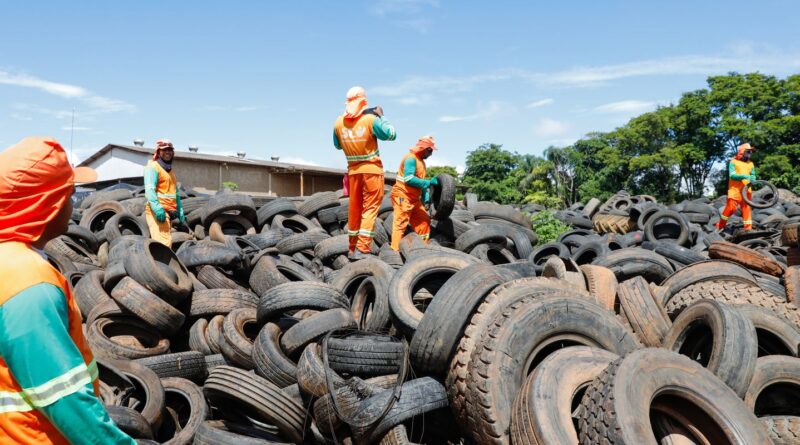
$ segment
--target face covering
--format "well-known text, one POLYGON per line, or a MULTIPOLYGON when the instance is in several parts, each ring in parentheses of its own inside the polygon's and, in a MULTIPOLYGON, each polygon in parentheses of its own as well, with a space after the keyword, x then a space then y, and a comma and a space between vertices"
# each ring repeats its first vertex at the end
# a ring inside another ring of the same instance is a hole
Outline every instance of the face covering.
POLYGON ((172 161, 167 162, 160 157, 158 157, 157 161, 162 168, 168 172, 170 172, 172 167, 172 161))
POLYGON ((742 157, 742 160, 746 162, 748 162, 750 158, 750 153, 745 152, 742 157))

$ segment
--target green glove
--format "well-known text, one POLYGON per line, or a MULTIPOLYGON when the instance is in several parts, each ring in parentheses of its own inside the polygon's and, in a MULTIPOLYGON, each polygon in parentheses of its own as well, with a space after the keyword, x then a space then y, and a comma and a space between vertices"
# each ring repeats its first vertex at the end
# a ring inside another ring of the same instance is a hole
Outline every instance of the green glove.
POLYGON ((162 206, 158 205, 160 206, 155 207, 154 212, 156 219, 158 222, 162 222, 166 221, 167 216, 165 211, 162 206))
POLYGON ((752 175, 749 175, 748 179, 751 183, 752 182, 756 181, 756 176, 751 174, 752 175))
POLYGON ((435 186, 439 186, 439 182, 438 177, 435 177, 430 180, 430 185, 435 186))
POLYGON ((428 188, 424 188, 423 191, 422 195, 423 203, 426 204, 430 202, 430 193, 428 188))
POLYGON ((186 223, 186 217, 183 208, 180 208, 179 211, 179 219, 181 223, 186 223))

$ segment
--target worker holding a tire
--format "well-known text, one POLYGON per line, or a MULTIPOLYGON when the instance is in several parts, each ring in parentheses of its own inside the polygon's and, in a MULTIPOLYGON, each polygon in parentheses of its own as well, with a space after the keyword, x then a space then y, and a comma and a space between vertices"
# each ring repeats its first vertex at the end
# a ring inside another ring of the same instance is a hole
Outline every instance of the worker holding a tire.
POLYGON ((185 223, 186 219, 180 200, 180 195, 177 189, 177 181, 176 176, 172 169, 172 162, 174 158, 174 148, 171 141, 165 139, 157 141, 153 159, 149 161, 144 171, 144 182, 147 205, 145 211, 145 217, 150 233, 151 238, 170 248, 172 244, 171 229, 171 220, 177 218, 181 223, 185 223))
POLYGON ((431 156, 436 147, 433 136, 424 136, 418 140, 416 144, 402 160, 399 167, 395 184, 392 189, 391 194, 393 209, 393 226, 391 238, 391 248, 399 252, 400 242, 409 224, 418 235, 427 243, 430 235, 430 217, 425 209, 424 204, 430 200, 429 187, 438 185, 438 179, 435 177, 430 180, 426 179, 426 169, 425 160, 431 156))
POLYGON ((364 89, 357 86, 350 89, 347 94, 345 113, 336 120, 334 125, 333 138, 334 146, 345 153, 348 165, 347 177, 349 182, 349 212, 348 217, 349 257, 353 259, 360 259, 371 252, 374 226, 384 193, 384 175, 377 140, 390 141, 395 140, 396 134, 394 127, 384 118, 381 107, 367 109, 367 101, 364 89))
POLYGON ((4 444, 135 444, 134 440, 120 430, 110 418, 99 397, 98 367, 82 331, 82 316, 65 277, 49 263, 42 250, 47 242, 65 233, 72 215, 72 196, 75 183, 96 181, 97 174, 91 169, 82 167, 73 170, 62 147, 53 138, 29 137, 0 153, 0 256, 4 261, 0 271, 0 352, 0 442, 4 444))
MULTIPOLYGON (((741 207, 744 230, 752 230, 751 206, 745 202, 743 195, 743 190, 747 184, 756 180, 756 173, 754 165, 750 158, 755 149, 748 143, 739 145, 737 153, 734 158, 730 160, 728 168, 729 179, 726 205, 721 215, 717 227, 720 231, 726 227, 729 217, 736 212, 737 207, 741 207)), ((748 198, 751 199, 751 192, 747 190, 748 198)))

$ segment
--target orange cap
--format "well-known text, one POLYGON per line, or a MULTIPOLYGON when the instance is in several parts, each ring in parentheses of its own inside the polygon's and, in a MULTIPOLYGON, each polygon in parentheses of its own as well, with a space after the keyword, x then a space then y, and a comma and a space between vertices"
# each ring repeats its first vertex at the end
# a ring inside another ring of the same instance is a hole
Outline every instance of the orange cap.
POLYGON ((436 146, 434 137, 430 135, 426 136, 422 136, 417 142, 414 147, 411 148, 411 151, 415 153, 420 153, 426 149, 430 148, 434 150, 438 150, 436 146))
POLYGON ((47 137, 28 137, 0 153, 0 242, 9 241, 34 242, 40 238, 46 226, 61 210, 72 194, 75 183, 96 181, 97 175, 93 169, 86 167, 72 168, 68 161, 66 152, 55 139, 47 137))
POLYGON ((352 118, 359 116, 367 106, 367 101, 364 88, 359 86, 354 86, 348 90, 346 97, 345 117, 352 118))
POLYGON ((159 139, 161 140, 157 140, 155 145, 156 147, 152 159, 155 160, 158 158, 158 151, 162 149, 169 148, 174 148, 172 143, 171 140, 167 139, 159 139))

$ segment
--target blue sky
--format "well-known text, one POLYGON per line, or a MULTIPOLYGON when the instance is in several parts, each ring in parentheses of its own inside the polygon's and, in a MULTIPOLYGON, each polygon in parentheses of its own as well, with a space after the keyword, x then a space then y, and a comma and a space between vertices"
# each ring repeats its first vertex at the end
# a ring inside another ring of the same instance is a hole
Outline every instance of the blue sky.
POLYGON ((253 1, 19 2, 0 0, 0 148, 31 134, 53 135, 69 148, 72 111, 75 107, 74 157, 83 159, 109 142, 127 143, 142 137, 150 147, 160 137, 171 137, 179 151, 194 143, 204 152, 232 154, 240 150, 255 158, 278 156, 285 160, 343 167, 344 157, 331 146, 332 121, 342 112, 345 92, 351 85, 364 85, 371 105, 381 105, 398 132, 398 141, 381 144, 385 167, 391 171, 419 136, 433 133, 440 148, 429 164, 463 165, 467 151, 489 141, 519 152, 540 154, 548 145, 567 145, 588 132, 610 130, 638 114, 677 100, 682 92, 704 87, 706 76, 731 71, 759 71, 780 76, 800 72, 800 3, 788 1, 641 2, 623 1, 480 1, 410 0, 257 2, 253 1))

